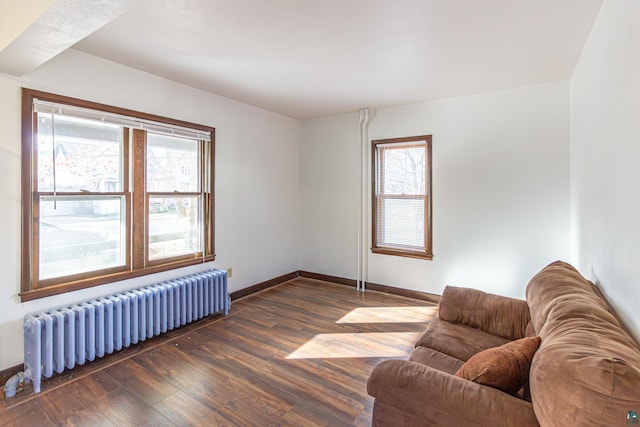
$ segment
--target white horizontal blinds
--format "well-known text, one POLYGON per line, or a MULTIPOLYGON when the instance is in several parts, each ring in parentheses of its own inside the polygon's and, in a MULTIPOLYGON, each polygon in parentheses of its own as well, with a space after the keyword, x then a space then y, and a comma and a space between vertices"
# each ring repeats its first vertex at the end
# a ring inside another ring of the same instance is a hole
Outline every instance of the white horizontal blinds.
POLYGON ((211 133, 206 131, 150 120, 91 109, 37 99, 34 99, 33 106, 35 112, 46 113, 50 113, 88 119, 96 120, 132 128, 142 129, 148 131, 160 134, 198 140, 211 141, 211 133))
POLYGON ((395 142, 377 145, 376 210, 376 238, 377 246, 391 248, 421 251, 426 249, 425 215, 427 211, 426 171, 427 159, 426 141, 412 141, 408 142, 395 142))

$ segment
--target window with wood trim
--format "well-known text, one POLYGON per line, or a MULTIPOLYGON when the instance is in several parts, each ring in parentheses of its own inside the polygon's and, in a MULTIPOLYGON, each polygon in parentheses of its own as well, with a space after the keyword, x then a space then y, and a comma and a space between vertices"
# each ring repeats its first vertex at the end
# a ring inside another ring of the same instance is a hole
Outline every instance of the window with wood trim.
POLYGON ((431 192, 431 135, 418 136, 372 141, 373 165, 373 192, 372 199, 373 224, 372 252, 378 253, 428 259, 432 259, 431 192))
POLYGON ((22 238, 22 297, 23 301, 214 260, 214 128, 53 94, 23 89, 22 170, 23 223, 22 238))

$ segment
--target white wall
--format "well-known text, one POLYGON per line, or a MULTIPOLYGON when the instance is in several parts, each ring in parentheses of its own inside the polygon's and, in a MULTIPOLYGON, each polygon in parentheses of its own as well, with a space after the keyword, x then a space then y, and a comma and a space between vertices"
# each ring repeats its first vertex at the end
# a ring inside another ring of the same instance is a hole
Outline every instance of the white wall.
POLYGON ((627 324, 634 329, 636 338, 640 339, 640 72, 640 2, 633 0, 609 0, 604 3, 571 80, 571 178, 572 260, 583 274, 601 286, 627 324))
MULTIPOLYGON (((433 240, 434 260, 428 261, 377 254, 369 254, 368 282, 440 294, 446 284, 474 287, 509 296, 524 297, 524 289, 530 277, 551 261, 569 257, 569 82, 565 82, 377 110, 370 125, 369 140, 427 134, 433 134, 433 240)), ((357 200, 356 175, 358 114, 346 114, 304 121, 302 125, 301 169, 301 220, 302 228, 301 269, 355 279, 357 200)))
POLYGON ((229 283, 232 291, 297 270, 299 253, 299 153, 300 123, 295 120, 217 96, 70 49, 25 77, 19 79, 0 75, 0 191, 4 196, 0 217, 0 338, 0 370, 23 362, 22 318, 26 313, 102 295, 211 267, 233 267, 233 276, 229 283), (20 172, 20 86, 37 89, 216 127, 216 261, 205 266, 196 266, 20 304, 18 293, 20 288, 20 172))
POLYGON ((302 121, 301 168, 301 240, 300 265, 302 270, 342 277, 355 278, 357 270, 357 251, 358 209, 356 201, 357 187, 357 169, 356 164, 359 114, 357 112, 313 120, 302 121))

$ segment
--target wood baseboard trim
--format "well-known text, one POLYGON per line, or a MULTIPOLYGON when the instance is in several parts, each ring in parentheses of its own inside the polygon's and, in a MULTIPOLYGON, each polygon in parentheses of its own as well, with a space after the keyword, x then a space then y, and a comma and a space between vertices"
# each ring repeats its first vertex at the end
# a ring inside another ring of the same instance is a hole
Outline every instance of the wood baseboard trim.
MULTIPOLYGON (((231 299, 236 300, 250 295, 280 284, 293 279, 297 277, 301 277, 330 282, 352 287, 356 288, 356 280, 347 278, 299 270, 294 272, 265 281, 231 293, 231 299)), ((366 289, 401 296, 402 296, 438 304, 440 300, 440 296, 435 294, 405 289, 370 282, 366 282, 366 289)))
POLYGON ((366 288, 368 290, 372 290, 402 296, 425 301, 430 302, 435 304, 439 304, 441 296, 440 295, 417 291, 400 288, 368 282, 367 281, 366 288))
POLYGON ((7 380, 17 373, 23 370, 24 368, 24 364, 20 364, 4 369, 0 370, 0 397, 2 397, 4 384, 5 384, 7 380))
POLYGON ((341 277, 328 275, 300 270, 299 273, 300 277, 308 278, 318 280, 331 282, 348 286, 355 287, 357 286, 357 282, 353 279, 349 279, 341 277))
MULTIPOLYGON (((366 289, 417 299, 427 301, 438 305, 441 296, 435 294, 399 288, 370 282, 366 282, 366 289)), ((357 283, 355 279, 349 279, 341 277, 322 274, 305 271, 299 271, 299 276, 312 279, 326 281, 353 287, 356 287, 357 283)))
POLYGON ((300 276, 299 271, 295 271, 251 286, 230 293, 231 301, 236 300, 280 284, 293 279, 300 276))

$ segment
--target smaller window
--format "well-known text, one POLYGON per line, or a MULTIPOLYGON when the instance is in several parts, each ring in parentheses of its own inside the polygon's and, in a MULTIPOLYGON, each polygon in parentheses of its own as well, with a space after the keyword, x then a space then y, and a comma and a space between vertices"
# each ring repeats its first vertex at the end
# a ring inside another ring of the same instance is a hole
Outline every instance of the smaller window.
POLYGON ((427 259, 432 259, 431 194, 431 135, 379 140, 373 140, 373 210, 373 238, 372 252, 427 259))

